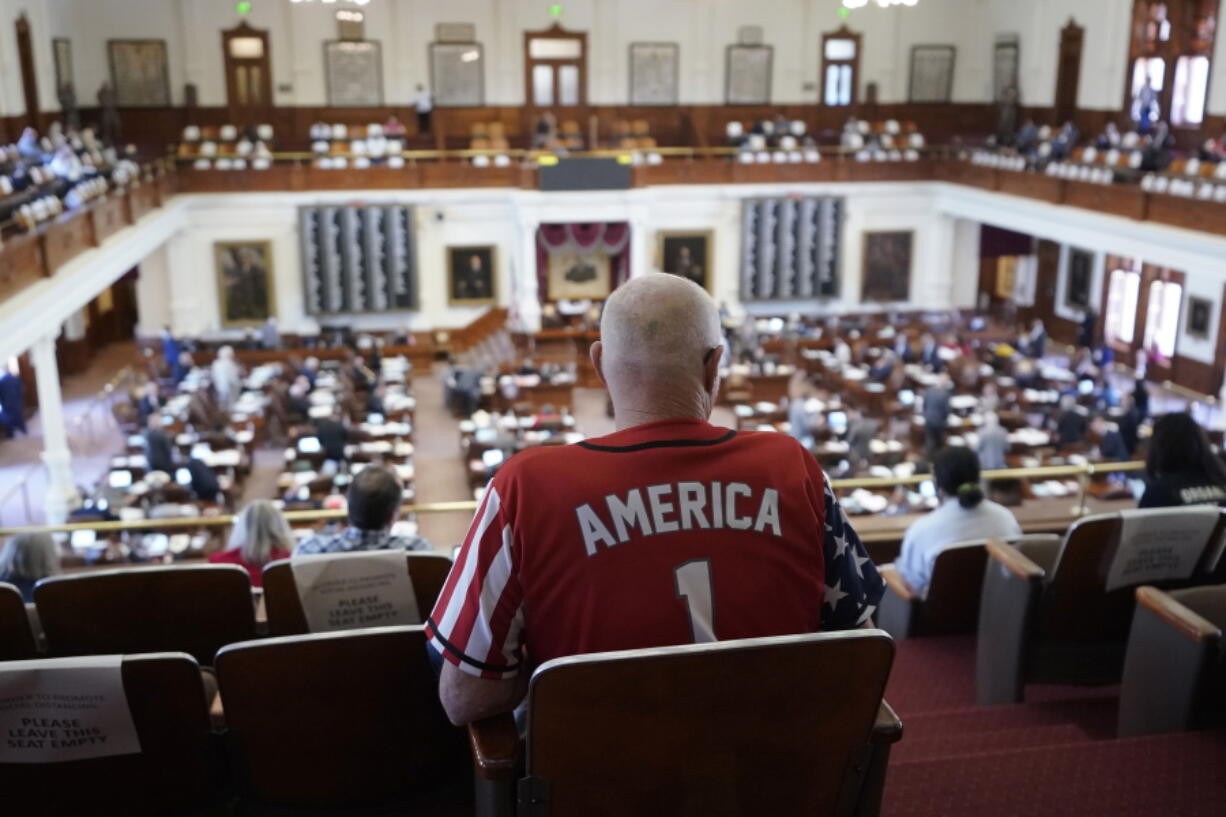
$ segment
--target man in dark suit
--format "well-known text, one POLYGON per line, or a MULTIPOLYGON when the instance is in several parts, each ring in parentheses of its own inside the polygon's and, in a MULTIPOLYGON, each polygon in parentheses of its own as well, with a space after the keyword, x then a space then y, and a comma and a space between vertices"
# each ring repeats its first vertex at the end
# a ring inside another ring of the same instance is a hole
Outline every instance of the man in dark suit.
POLYGON ((925 446, 930 456, 943 446, 949 416, 952 385, 949 376, 942 374, 936 383, 924 392, 922 412, 925 429, 925 446))
POLYGON ((922 336, 919 357, 919 362, 923 365, 930 367, 934 372, 938 372, 942 371, 944 364, 939 354, 939 346, 932 335, 927 333, 922 336))
POLYGON ((1080 444, 1084 441, 1088 428, 1088 423, 1085 416, 1077 409, 1075 398, 1067 394, 1061 399, 1060 406, 1061 410, 1056 419, 1055 428, 1057 442, 1063 446, 1080 444))
POLYGON ((338 462, 345 460, 345 446, 349 438, 349 433, 347 428, 340 420, 339 414, 334 411, 331 415, 317 419, 314 425, 316 437, 320 440, 321 446, 327 458, 338 462))
POLYGON ((169 326, 165 326, 161 333, 161 342, 163 359, 168 367, 173 368, 179 359, 181 348, 178 342, 174 337, 169 326))
POLYGON ((190 476, 190 489, 197 500, 208 502, 217 502, 222 492, 218 479, 214 471, 199 459, 193 458, 188 461, 187 466, 190 476))
POLYGON ((161 416, 155 413, 148 416, 146 429, 144 434, 145 454, 149 472, 160 471, 173 475, 175 468, 172 442, 168 434, 162 430, 161 416))
POLYGON ((146 385, 142 395, 138 401, 137 406, 140 419, 142 423, 147 422, 149 417, 160 409, 162 402, 158 393, 158 388, 156 382, 151 382, 146 385))

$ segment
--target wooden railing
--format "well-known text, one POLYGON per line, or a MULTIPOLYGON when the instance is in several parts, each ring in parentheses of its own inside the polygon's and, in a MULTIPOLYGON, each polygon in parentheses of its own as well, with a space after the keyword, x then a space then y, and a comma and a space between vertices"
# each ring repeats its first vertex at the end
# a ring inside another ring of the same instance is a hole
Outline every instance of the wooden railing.
POLYGON ((80 209, 68 212, 55 219, 39 225, 32 231, 7 234, 0 248, 0 302, 8 298, 39 280, 53 276, 58 269, 89 249, 97 247, 123 228, 136 223, 148 213, 162 206, 177 190, 178 177, 172 164, 158 162, 147 179, 135 181, 124 189, 114 191, 80 209))

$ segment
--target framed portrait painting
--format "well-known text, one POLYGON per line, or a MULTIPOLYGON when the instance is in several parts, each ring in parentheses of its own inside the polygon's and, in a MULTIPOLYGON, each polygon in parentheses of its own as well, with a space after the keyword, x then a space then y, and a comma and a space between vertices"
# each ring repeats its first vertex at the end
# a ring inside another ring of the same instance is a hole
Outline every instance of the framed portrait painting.
POLYGON ((665 232, 659 234, 659 267, 661 271, 686 278, 711 292, 711 248, 713 236, 712 232, 665 232))
POLYGON ((909 101, 913 103, 948 103, 952 95, 956 49, 953 45, 917 45, 912 47, 911 55, 909 101))
POLYGON ((224 327, 250 326, 262 323, 273 315, 274 291, 271 243, 266 241, 244 242, 217 242, 214 246, 221 322, 224 327))
POLYGON ((912 258, 913 231, 901 232, 870 232, 864 234, 864 246, 862 300, 866 302, 903 302, 909 299, 912 258))
POLYGON ((457 306, 493 305, 496 300, 496 246, 450 246, 447 250, 448 286, 449 304, 457 306))
POLYGON ((1209 335, 1212 305, 1210 301, 1193 296, 1189 298, 1188 303, 1186 332, 1189 336, 1200 339, 1207 339, 1209 335))

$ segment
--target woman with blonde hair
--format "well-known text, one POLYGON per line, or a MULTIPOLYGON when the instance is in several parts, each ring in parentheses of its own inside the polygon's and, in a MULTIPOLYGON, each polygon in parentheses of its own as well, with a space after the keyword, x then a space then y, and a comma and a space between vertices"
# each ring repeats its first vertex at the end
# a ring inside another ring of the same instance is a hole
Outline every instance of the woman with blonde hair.
POLYGON ((20 591, 26 603, 33 603, 33 587, 39 580, 61 573, 59 550, 49 533, 25 533, 12 536, 0 551, 0 581, 15 585, 20 591))
POLYGON ((260 587, 262 582, 262 569, 269 562, 290 557, 294 544, 293 535, 286 521, 278 509, 269 500, 257 500, 246 506, 235 520, 227 549, 210 555, 209 561, 213 563, 236 564, 245 568, 250 575, 252 587, 260 587))

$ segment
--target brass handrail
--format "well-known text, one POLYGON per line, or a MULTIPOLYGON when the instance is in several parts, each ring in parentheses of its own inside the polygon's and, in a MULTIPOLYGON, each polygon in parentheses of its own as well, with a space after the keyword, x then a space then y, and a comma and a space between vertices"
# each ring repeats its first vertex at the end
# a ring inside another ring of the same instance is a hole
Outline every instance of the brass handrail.
MULTIPOLYGON (((147 519, 132 521, 103 521, 0 529, 0 537, 25 533, 70 533, 76 531, 106 532, 224 527, 232 524, 236 516, 230 515, 147 519)), ((1131 462, 1090 464, 1078 466, 1053 466, 1030 468, 1003 469, 983 472, 981 477, 987 481, 1014 479, 1051 479, 1065 477, 1082 477, 1083 490, 1088 477, 1100 474, 1136 472, 1145 469, 1145 462, 1131 462)), ((932 478, 932 474, 920 474, 909 477, 865 478, 830 480, 834 490, 853 490, 858 488, 883 489, 919 484, 932 478)), ((421 514, 474 511, 479 506, 475 500, 427 503, 403 506, 402 513, 421 514)), ((284 515, 288 522, 312 522, 340 519, 346 516, 345 510, 311 510, 307 511, 287 511, 284 515)))

